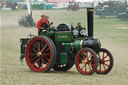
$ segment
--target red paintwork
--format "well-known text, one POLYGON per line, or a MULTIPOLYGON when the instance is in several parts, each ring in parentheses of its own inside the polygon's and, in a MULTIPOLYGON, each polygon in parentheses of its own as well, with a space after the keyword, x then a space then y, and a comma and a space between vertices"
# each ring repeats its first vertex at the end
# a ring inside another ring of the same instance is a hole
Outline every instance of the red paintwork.
POLYGON ((31 40, 30 40, 27 46, 26 51, 26 59, 27 63, 31 70, 38 72, 42 72, 47 69, 51 61, 51 55, 52 57, 51 52, 51 48, 48 42, 44 39, 40 37, 35 37, 31 40), (42 52, 41 57, 38 57, 37 55, 37 52, 41 52, 41 54, 42 52), (47 44, 47 49, 45 49, 43 51, 43 47, 44 49, 45 47, 47 44), (45 46, 43 44, 41 43, 45 43, 45 46), (36 45, 35 42, 36 42, 38 43, 36 45), (37 42, 37 41, 39 41, 41 42, 37 42), (36 47, 38 48, 33 48, 36 47), (41 64, 39 63, 42 62, 41 64))
POLYGON ((110 67, 110 66, 112 62, 111 63, 111 58, 109 54, 105 51, 101 50, 99 54, 98 55, 99 59, 101 60, 100 63, 97 68, 96 72, 101 73, 106 73, 110 67))
POLYGON ((85 74, 89 74, 93 71, 94 71, 96 64, 95 60, 96 61, 95 55, 90 51, 88 50, 82 50, 78 55, 76 61, 76 65, 80 73, 85 74), (83 53, 86 53, 87 54, 86 58, 83 57, 83 53), (87 63, 86 64, 82 62, 79 61, 83 60, 81 61, 87 61, 87 63), (94 62, 92 65, 91 62, 93 59, 94 62), (79 66, 82 64, 82 67, 79 66), (82 55, 83 58, 81 58, 82 55), (93 57, 93 58, 92 60, 91 58, 93 57), (90 55, 89 56, 89 54, 90 54, 90 55), (88 69, 87 70, 87 68, 88 68, 88 69))

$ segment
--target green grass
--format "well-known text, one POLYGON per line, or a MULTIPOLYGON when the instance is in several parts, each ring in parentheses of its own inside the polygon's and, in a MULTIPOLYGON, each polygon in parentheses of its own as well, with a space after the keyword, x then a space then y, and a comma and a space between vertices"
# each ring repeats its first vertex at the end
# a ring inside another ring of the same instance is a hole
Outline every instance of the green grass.
POLYGON ((95 21, 95 32, 96 36, 97 36, 103 39, 109 40, 109 41, 117 43, 123 45, 127 45, 128 47, 127 43, 128 45, 128 27, 126 28, 127 29, 121 29, 121 27, 112 27, 114 26, 123 25, 121 26, 126 26, 127 25, 128 26, 128 25, 128 21, 122 21, 115 19, 117 18, 105 19, 98 19, 96 16, 95 21))

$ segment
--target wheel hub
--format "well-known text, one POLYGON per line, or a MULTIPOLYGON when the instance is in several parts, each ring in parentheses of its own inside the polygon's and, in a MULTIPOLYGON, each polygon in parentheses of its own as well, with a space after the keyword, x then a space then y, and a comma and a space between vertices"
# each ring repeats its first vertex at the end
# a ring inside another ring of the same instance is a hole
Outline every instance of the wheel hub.
POLYGON ((88 63, 86 64, 90 63, 86 60, 81 61, 85 64, 88 63))
POLYGON ((100 63, 103 64, 104 64, 104 60, 101 60, 100 63))
POLYGON ((37 52, 37 55, 38 57, 42 55, 42 53, 41 52, 37 52))

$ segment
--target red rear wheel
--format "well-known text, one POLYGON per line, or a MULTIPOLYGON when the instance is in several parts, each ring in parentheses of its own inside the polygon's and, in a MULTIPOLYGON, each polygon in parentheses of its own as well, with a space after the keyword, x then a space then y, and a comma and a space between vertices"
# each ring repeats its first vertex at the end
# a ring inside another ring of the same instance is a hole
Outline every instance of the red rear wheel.
POLYGON ((55 50, 54 52, 55 48, 53 47, 53 43, 47 39, 49 37, 45 37, 41 36, 43 37, 35 37, 31 39, 27 45, 26 50, 26 61, 30 69, 36 72, 46 72, 50 70, 53 66, 55 62, 55 56, 56 58, 55 54, 55 50))
POLYGON ((75 61, 77 70, 82 74, 87 75, 93 74, 96 70, 97 69, 98 61, 96 53, 91 49, 89 48, 84 48, 82 49, 77 53, 75 61))
POLYGON ((101 49, 98 55, 99 61, 98 67, 97 68, 96 73, 101 74, 106 74, 110 72, 113 66, 113 62, 114 62, 112 54, 106 49, 102 48, 101 49))

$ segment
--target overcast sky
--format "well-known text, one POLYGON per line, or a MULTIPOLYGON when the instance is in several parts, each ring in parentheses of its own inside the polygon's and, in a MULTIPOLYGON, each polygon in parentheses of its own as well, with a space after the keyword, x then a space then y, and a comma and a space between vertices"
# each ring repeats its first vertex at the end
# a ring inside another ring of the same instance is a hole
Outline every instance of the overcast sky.
MULTIPOLYGON (((80 1, 80 2, 91 2, 95 0, 75 0, 75 1, 80 1)), ((115 0, 115 1, 125 1, 125 0, 115 0)), ((103 0, 103 1, 108 1, 108 0, 103 0)), ((102 0, 99 0, 102 1, 102 0)), ((110 1, 110 0, 109 0, 110 1)), ((114 1, 114 0, 113 0, 114 1)), ((128 1, 128 0, 127 0, 128 1)))

